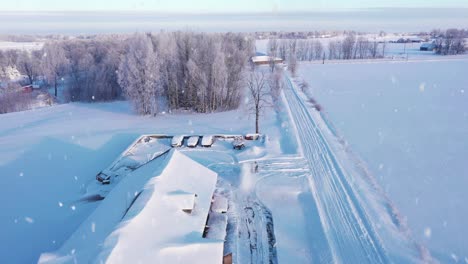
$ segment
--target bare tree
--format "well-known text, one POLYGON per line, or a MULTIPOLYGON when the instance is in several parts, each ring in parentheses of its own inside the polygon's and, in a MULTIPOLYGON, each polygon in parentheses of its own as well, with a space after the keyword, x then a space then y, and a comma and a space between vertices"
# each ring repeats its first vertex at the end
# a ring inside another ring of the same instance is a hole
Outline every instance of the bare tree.
POLYGON ((260 130, 259 127, 259 122, 260 116, 264 108, 269 104, 268 99, 269 93, 266 76, 264 72, 260 71, 253 71, 249 73, 247 81, 248 93, 250 109, 255 115, 255 130, 258 134, 260 130))
POLYGON ((382 58, 385 58, 386 44, 385 40, 384 42, 383 40, 382 47, 382 58))
POLYGON ((353 54, 354 48, 354 44, 355 46, 356 39, 354 34, 348 34, 343 41, 341 48, 343 56, 343 59, 348 60, 353 58, 354 52, 353 54))
POLYGON ((284 60, 285 61, 287 57, 288 51, 288 41, 284 39, 283 38, 280 42, 279 47, 279 54, 280 58, 284 60))
POLYGON ((283 71, 282 69, 277 67, 273 73, 270 73, 268 82, 269 88, 270 86, 271 97, 273 101, 274 106, 276 107, 278 106, 277 102, 279 101, 280 94, 283 87, 283 71))
POLYGON ((275 60, 277 56, 278 50, 278 40, 275 38, 271 38, 268 42, 268 49, 269 63, 271 72, 273 72, 275 68, 276 62, 275 60))
POLYGON ((54 94, 56 98, 58 94, 58 84, 61 78, 63 78, 66 72, 68 64, 68 61, 65 55, 65 51, 63 49, 59 44, 55 43, 46 43, 44 46, 44 53, 43 57, 42 64, 43 69, 46 74, 48 82, 54 86, 54 94))
POLYGON ((296 41, 295 39, 290 41, 289 46, 288 64, 288 68, 293 76, 296 74, 298 64, 297 63, 297 39, 296 41))
POLYGON ((330 41, 328 44, 328 59, 331 60, 336 59, 337 57, 337 53, 336 55, 337 49, 337 42, 335 41, 330 41))
POLYGON ((315 60, 319 60, 322 59, 322 53, 324 58, 325 55, 324 50, 322 43, 319 41, 314 41, 314 48, 315 56, 315 60))
POLYGON ((29 52, 25 51, 24 51, 22 52, 21 52, 18 58, 17 64, 17 68, 19 72, 27 76, 29 83, 32 84, 35 79, 39 69, 38 69, 40 61, 36 60, 35 59, 29 52))
POLYGON ((370 55, 372 58, 376 58, 378 54, 378 42, 375 41, 370 44, 372 45, 369 45, 369 51, 370 55))

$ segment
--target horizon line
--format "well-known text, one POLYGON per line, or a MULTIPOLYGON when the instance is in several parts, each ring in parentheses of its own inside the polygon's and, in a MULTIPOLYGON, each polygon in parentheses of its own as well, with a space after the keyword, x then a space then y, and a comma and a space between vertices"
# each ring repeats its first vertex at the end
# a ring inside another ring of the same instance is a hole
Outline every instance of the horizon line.
POLYGON ((468 6, 456 6, 434 7, 425 6, 421 7, 405 7, 401 6, 397 7, 381 6, 383 7, 348 7, 326 8, 316 8, 305 10, 289 10, 283 11, 279 10, 265 11, 226 11, 216 10, 210 11, 206 10, 184 11, 163 11, 159 10, 127 9, 117 9, 113 10, 105 9, 94 9, 86 10, 88 9, 76 10, 0 10, 0 13, 73 13, 147 13, 171 15, 228 15, 257 14, 267 14, 271 15, 280 14, 291 14, 306 13, 340 11, 358 11, 377 10, 408 9, 418 9, 422 10, 427 9, 468 9, 468 6))

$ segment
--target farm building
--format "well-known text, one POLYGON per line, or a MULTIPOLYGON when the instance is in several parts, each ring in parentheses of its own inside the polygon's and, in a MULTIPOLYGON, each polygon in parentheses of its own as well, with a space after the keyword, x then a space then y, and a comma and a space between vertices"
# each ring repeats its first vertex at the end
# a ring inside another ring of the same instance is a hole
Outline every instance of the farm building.
POLYGON ((224 212, 227 210, 227 202, 220 197, 214 194, 218 177, 217 173, 198 163, 175 149, 171 149, 167 157, 157 162, 152 162, 138 169, 119 183, 106 197, 100 205, 93 213, 57 252, 42 254, 39 263, 63 263, 75 259, 79 263, 222 263, 224 258, 224 241, 226 236, 227 216, 224 212), (135 181, 146 177, 142 189, 133 189, 135 181), (136 198, 132 201, 127 199, 129 193, 136 198))
POLYGON ((436 47, 434 43, 423 43, 420 47, 420 51, 433 51, 435 48, 436 47))
POLYGON ((275 58, 268 56, 255 56, 251 58, 251 61, 256 65, 266 65, 270 64, 270 63, 273 59, 275 63, 283 63, 283 59, 279 58, 275 58))
MULTIPOLYGON (((162 174, 154 179, 143 191, 128 212, 128 219, 123 219, 127 224, 118 229, 117 237, 109 237, 110 241, 116 239, 120 242, 112 249, 106 260, 110 262, 118 261, 130 263, 137 259, 145 263, 221 263, 223 259, 224 238, 218 239, 203 238, 203 234, 207 228, 206 224, 212 203, 212 199, 217 180, 217 173, 194 161, 175 149, 172 156, 162 174)), ((211 221, 212 228, 217 225, 211 221)))

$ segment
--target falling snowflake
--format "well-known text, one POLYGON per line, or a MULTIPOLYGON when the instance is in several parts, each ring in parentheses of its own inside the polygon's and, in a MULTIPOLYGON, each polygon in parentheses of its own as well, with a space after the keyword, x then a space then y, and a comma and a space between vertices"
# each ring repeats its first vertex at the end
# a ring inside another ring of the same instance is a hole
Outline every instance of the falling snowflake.
POLYGON ((24 217, 25 221, 29 223, 30 224, 34 223, 34 219, 30 217, 25 217, 25 219, 24 217))
POLYGON ((92 222, 91 226, 91 230, 94 234, 96 227, 96 226, 95 222, 92 222))
POLYGON ((424 92, 425 90, 426 82, 425 84, 424 82, 419 85, 419 90, 420 92, 424 92))
POLYGON ((430 238, 432 233, 432 232, 431 228, 427 227, 426 229, 425 227, 424 234, 426 238, 430 238))
POLYGON ((63 207, 63 203, 62 202, 58 202, 59 207, 63 207))
POLYGON ((21 171, 19 174, 20 177, 23 177, 24 175, 23 171, 22 173, 21 171))
POLYGON ((77 209, 76 208, 75 205, 72 205, 70 208, 73 210, 77 209))

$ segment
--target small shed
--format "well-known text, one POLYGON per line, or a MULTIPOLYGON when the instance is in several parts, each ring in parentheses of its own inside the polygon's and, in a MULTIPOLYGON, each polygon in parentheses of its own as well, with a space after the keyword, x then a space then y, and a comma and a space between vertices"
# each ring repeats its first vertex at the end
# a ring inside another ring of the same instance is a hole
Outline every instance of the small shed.
POLYGON ((437 46, 433 43, 423 43, 420 47, 420 51, 434 51, 434 50, 436 47, 437 46))

